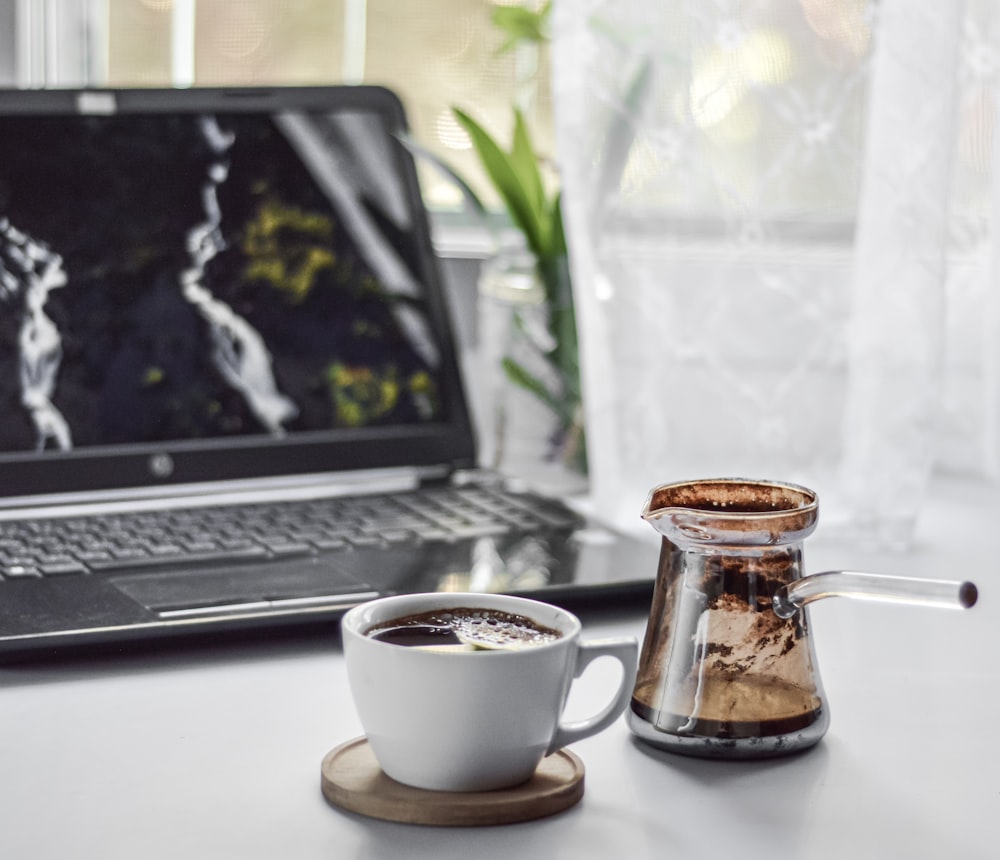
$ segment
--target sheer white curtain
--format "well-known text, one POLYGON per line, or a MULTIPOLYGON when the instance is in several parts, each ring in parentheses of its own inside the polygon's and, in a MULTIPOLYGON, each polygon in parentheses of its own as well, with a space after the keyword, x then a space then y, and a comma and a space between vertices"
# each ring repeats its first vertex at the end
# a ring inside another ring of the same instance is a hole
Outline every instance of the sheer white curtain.
POLYGON ((852 536, 904 548, 932 469, 996 478, 1000 470, 1000 354, 1000 308, 990 236, 992 134, 997 66, 996 3, 925 0, 689 0, 556 0, 553 51, 555 119, 581 340, 593 494, 602 514, 633 524, 648 489, 660 481, 732 474, 800 481, 821 492, 827 535, 849 527, 852 536))

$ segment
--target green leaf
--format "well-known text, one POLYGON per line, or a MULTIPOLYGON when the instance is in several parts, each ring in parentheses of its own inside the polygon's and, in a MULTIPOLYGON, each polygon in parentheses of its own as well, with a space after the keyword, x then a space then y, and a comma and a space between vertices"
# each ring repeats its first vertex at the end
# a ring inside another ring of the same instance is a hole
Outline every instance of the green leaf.
POLYGON ((491 22, 507 36, 498 53, 507 52, 523 42, 540 44, 548 41, 548 19, 551 8, 551 2, 547 2, 538 12, 519 6, 499 6, 494 9, 491 22))
POLYGON ((550 228, 543 227, 547 221, 547 202, 538 160, 524 116, 520 110, 514 109, 514 128, 511 153, 511 162, 543 229, 541 245, 548 249, 550 228))
POLYGON ((406 149, 413 155, 424 159, 448 179, 454 183, 460 192, 467 208, 488 225, 488 214, 485 206, 477 194, 459 173, 450 165, 434 152, 420 143, 409 132, 397 132, 395 136, 406 149))
POLYGON ((539 378, 529 372, 521 365, 509 357, 505 357, 502 361, 502 367, 511 382, 530 392, 537 397, 551 409, 557 415, 562 416, 565 410, 565 405, 553 395, 539 378))
POLYGON ((506 153, 494 140, 487 131, 461 109, 453 108, 453 114, 468 134, 486 172, 502 199, 514 223, 523 233, 530 249, 538 257, 543 256, 545 251, 544 243, 543 212, 538 209, 536 191, 525 188, 522 177, 523 167, 515 165, 515 157, 506 153))
POLYGON ((649 56, 643 56, 629 84, 622 100, 609 118, 596 178, 597 199, 602 202, 618 187, 635 139, 635 129, 639 127, 641 112, 653 94, 654 70, 653 62, 649 56))
POLYGON ((552 235, 550 245, 550 256, 554 258, 558 258, 565 257, 569 253, 565 235, 562 213, 562 195, 559 191, 553 200, 550 219, 552 227, 552 235))

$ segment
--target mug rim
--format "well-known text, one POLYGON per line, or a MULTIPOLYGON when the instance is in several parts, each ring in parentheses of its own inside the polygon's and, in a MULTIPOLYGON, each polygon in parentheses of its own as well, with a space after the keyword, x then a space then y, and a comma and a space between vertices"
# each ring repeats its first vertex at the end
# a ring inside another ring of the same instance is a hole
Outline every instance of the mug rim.
MULTIPOLYGON (((481 592, 415 592, 377 598, 354 607, 343 616, 341 623, 342 634, 382 647, 398 648, 400 646, 368 637, 367 632, 372 626, 399 616, 432 609, 465 606, 471 608, 494 609, 524 615, 537 623, 559 629, 561 634, 557 639, 520 649, 499 649, 487 652, 492 656, 502 655, 509 657, 539 652, 564 645, 580 635, 582 624, 580 619, 570 611, 550 603, 520 596, 481 592), (393 611, 390 607, 402 607, 393 611)), ((481 657, 484 652, 469 652, 457 651, 445 654, 417 649, 406 649, 435 657, 459 658, 481 657)))

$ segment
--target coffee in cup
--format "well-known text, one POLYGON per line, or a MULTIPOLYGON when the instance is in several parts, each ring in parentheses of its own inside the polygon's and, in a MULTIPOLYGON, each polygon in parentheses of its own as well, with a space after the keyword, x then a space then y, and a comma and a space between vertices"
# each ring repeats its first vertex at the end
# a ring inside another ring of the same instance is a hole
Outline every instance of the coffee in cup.
POLYGON ((371 638, 403 646, 429 648, 456 647, 465 650, 489 650, 530 647, 553 641, 562 635, 560 631, 540 624, 526 616, 492 609, 469 607, 439 608, 382 622, 366 632, 371 638))

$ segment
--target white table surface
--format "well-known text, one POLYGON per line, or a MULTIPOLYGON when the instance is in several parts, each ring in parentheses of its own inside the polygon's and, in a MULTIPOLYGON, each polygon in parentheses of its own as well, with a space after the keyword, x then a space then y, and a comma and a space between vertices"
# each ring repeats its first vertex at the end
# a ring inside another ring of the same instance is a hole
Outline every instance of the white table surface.
MULTIPOLYGON (((963 858, 1000 858, 1000 578, 994 556, 1000 531, 1000 490, 939 481, 921 518, 916 550, 906 555, 878 555, 811 537, 805 546, 808 570, 868 566, 886 572, 973 579, 980 587, 980 605, 966 612, 827 599, 810 607, 813 635, 832 716, 831 730, 817 748, 796 757, 755 763, 704 761, 658 752, 634 743, 624 721, 573 748, 587 767, 585 797, 574 809, 549 819, 496 828, 447 829, 383 823, 330 808, 320 793, 319 763, 328 749, 361 733, 349 696, 338 636, 304 639, 0 668, 0 858, 26 858, 387 858, 685 858, 963 858)), ((643 634, 646 617, 642 610, 583 615, 587 636, 643 634)), ((597 706, 613 676, 612 666, 597 664, 578 682, 569 706, 579 716, 597 706)))

